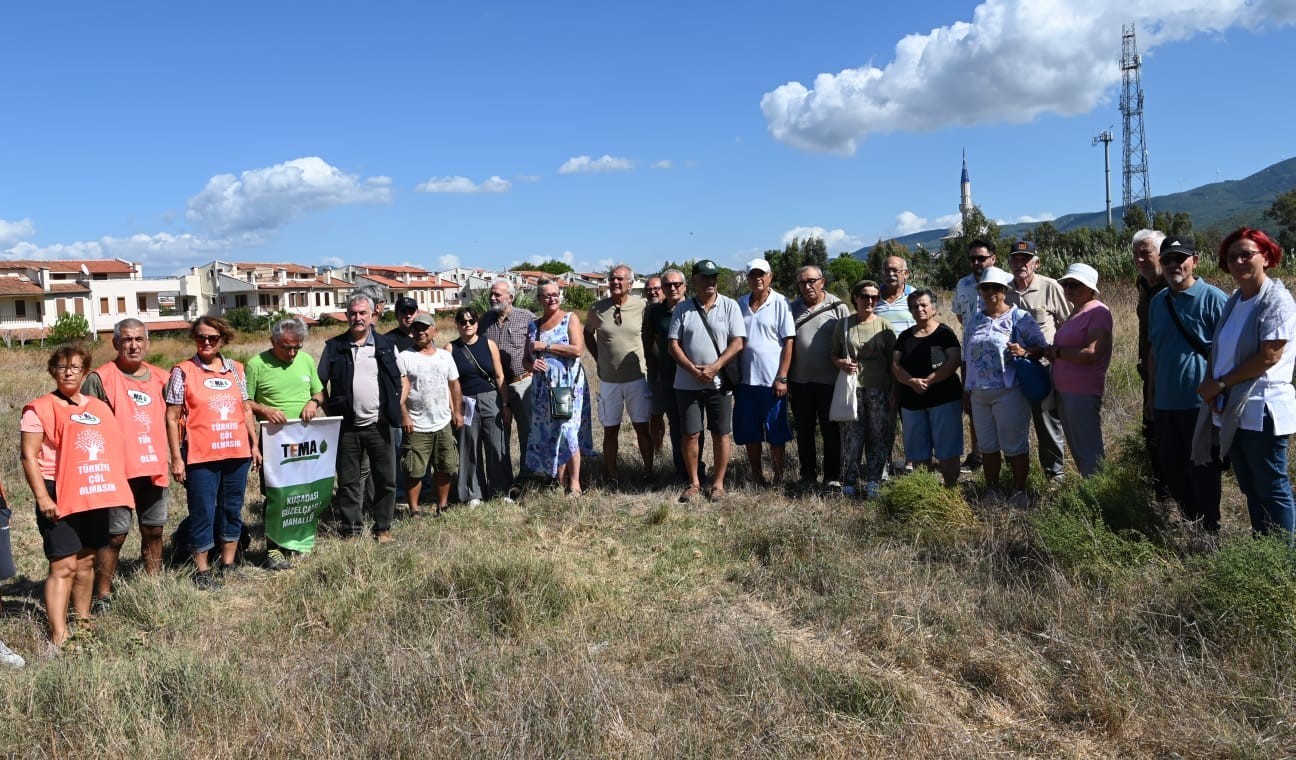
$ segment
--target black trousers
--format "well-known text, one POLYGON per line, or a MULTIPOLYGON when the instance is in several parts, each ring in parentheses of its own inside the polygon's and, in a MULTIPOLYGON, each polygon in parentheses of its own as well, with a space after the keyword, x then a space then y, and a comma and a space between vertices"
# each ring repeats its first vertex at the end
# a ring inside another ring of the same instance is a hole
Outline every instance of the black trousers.
POLYGON ((799 475, 802 480, 816 480, 818 473, 818 462, 816 428, 823 441, 823 474, 825 482, 840 481, 841 463, 841 444, 838 424, 828 419, 834 388, 831 384, 794 382, 789 384, 789 401, 793 418, 798 449, 799 475))
POLYGON ((1191 464, 1191 455, 1193 435, 1198 413, 1196 409, 1183 410, 1154 410, 1154 427, 1156 439, 1156 454, 1160 462, 1161 473, 1176 473, 1164 481, 1171 495, 1179 505, 1186 519, 1195 521, 1200 520, 1204 528, 1213 533, 1218 531, 1220 518, 1221 470, 1213 464, 1201 466, 1191 464))
POLYGON ((372 512, 375 532, 390 530, 393 520, 395 497, 395 457, 391 427, 381 420, 361 428, 344 422, 339 437, 337 463, 338 489, 335 499, 335 511, 341 516, 343 532, 356 536, 363 531, 363 510, 366 479, 362 474, 362 454, 368 455, 369 473, 374 489, 372 512))

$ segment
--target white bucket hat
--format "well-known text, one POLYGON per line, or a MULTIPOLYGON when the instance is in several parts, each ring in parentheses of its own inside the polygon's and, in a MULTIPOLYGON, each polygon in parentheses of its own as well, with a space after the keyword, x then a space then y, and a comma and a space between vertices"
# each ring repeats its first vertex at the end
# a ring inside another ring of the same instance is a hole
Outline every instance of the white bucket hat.
POLYGON ((1073 280, 1092 290, 1097 296, 1100 292, 1097 286, 1098 280, 1098 272, 1092 267, 1083 263, 1074 263, 1069 265, 1064 275, 1058 280, 1061 282, 1068 280, 1073 280))
POLYGON ((1013 281, 1013 276, 1008 272, 996 266, 991 266, 984 270, 979 284, 991 284, 1000 285, 1006 288, 1011 288, 1013 281))

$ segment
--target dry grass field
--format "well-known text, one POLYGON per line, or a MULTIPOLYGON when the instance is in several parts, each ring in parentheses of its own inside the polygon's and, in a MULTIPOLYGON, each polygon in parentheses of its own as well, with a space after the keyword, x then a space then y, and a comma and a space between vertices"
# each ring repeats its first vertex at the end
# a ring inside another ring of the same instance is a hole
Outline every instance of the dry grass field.
MULTIPOLYGON (((1217 545, 1178 521, 1172 508, 1150 503, 1136 458, 1120 444, 1139 419, 1132 288, 1106 288, 1118 327, 1104 415, 1113 466, 1089 483, 1072 478, 1028 513, 977 502, 977 477, 950 499, 928 477, 893 480, 879 503, 791 496, 750 486, 744 454, 737 451, 726 500, 679 505, 676 490, 606 492, 596 463, 585 466, 587 493, 580 500, 541 490, 517 505, 494 502, 437 519, 399 522, 390 545, 327 539, 286 574, 246 567, 218 593, 198 593, 182 566, 153 579, 135 571, 136 537, 128 539, 112 612, 76 636, 62 656, 44 659, 40 585, 45 568, 28 492, 18 465, 18 419, 22 404, 50 387, 40 350, 6 351, 0 382, 0 472, 14 501, 13 535, 21 577, 4 583, 0 638, 30 659, 26 670, 0 672, 0 754, 16 757, 284 758, 423 757, 1296 757, 1296 564, 1276 542, 1251 541, 1231 476, 1226 482, 1225 527, 1217 545)), ((640 474, 630 426, 624 425, 622 484, 640 474)), ((155 341, 151 352, 172 363, 190 353, 188 342, 155 341)), ((172 524, 184 516, 183 491, 173 487, 172 524)), ((265 345, 251 338, 230 353, 247 357, 265 345)), ((317 357, 324 334, 307 342, 317 357)))

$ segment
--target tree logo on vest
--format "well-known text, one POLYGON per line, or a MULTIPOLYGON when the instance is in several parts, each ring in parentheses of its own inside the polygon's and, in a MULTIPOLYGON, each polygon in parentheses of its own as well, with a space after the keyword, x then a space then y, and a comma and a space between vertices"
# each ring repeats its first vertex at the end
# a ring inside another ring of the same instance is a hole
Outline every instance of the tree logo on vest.
POLYGON ((91 412, 85 410, 85 412, 71 414, 70 419, 74 422, 86 425, 98 425, 102 422, 98 417, 91 412))
POLYGON ((217 413, 222 421, 228 420, 233 412, 241 406, 239 400, 233 396, 226 394, 225 395, 217 396, 212 399, 209 404, 209 409, 217 413))
POLYGON ((105 448, 105 439, 98 431, 92 430, 85 430, 78 434, 75 443, 76 447, 88 455, 88 461, 98 461, 98 456, 105 448))
POLYGON ((211 390, 221 391, 229 389, 233 386, 233 382, 224 378, 209 378, 203 381, 203 386, 211 390))
POLYGON ((133 389, 128 389, 127 393, 131 400, 138 406, 149 406, 152 402, 151 397, 146 393, 133 389))

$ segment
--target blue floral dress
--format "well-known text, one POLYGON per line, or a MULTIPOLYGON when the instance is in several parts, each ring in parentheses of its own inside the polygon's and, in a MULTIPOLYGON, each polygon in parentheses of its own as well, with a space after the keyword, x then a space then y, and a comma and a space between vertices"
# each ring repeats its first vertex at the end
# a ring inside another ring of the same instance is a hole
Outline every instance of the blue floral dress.
MULTIPOLYGON (((531 429, 526 449, 524 469, 529 472, 557 477, 559 467, 567 463, 580 448, 579 437, 582 418, 587 401, 585 371, 576 371, 581 359, 560 357, 549 354, 544 356, 547 367, 543 377, 536 377, 532 383, 534 396, 531 429), (573 386, 573 413, 571 419, 559 420, 550 416, 550 386, 573 386)), ((538 332, 538 322, 533 322, 529 329, 529 341, 539 340, 554 345, 570 345, 569 324, 572 313, 568 313, 551 329, 538 332)))

